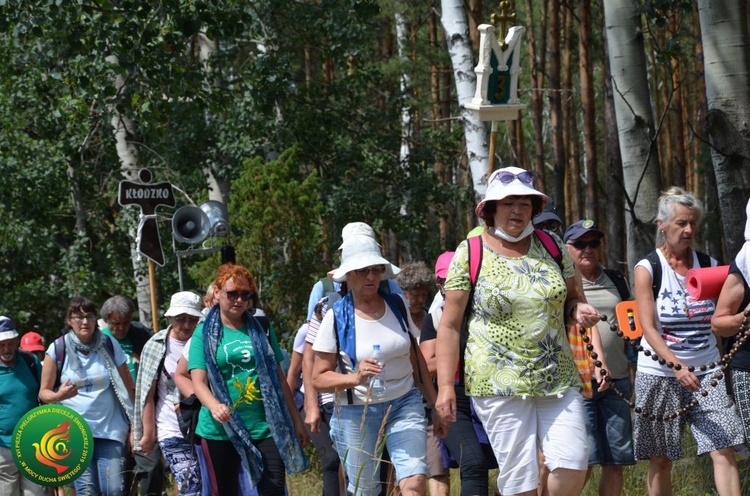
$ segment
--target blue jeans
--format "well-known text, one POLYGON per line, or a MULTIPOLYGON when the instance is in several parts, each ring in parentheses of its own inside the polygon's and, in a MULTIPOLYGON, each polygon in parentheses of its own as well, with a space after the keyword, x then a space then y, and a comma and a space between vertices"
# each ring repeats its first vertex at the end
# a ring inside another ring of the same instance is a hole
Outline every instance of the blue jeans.
POLYGON ((331 435, 347 474, 348 480, 347 493, 365 496, 378 495, 380 490, 379 464, 385 444, 396 472, 396 480, 419 474, 430 475, 426 460, 426 428, 427 424, 421 395, 416 388, 412 388, 409 392, 397 399, 376 404, 362 405, 341 405, 331 418, 331 435))
POLYGON ((608 389, 600 393, 596 391, 600 385, 594 380, 592 384, 593 394, 592 399, 584 399, 584 405, 587 417, 587 431, 590 449, 589 458, 589 465, 635 465, 633 441, 633 431, 629 403, 631 392, 629 377, 614 380, 615 387, 622 394, 625 399, 621 399, 614 390, 608 389))
POLYGON ((74 483, 76 494, 91 496, 124 496, 124 446, 120 442, 106 439, 94 438, 94 447, 90 465, 74 483))

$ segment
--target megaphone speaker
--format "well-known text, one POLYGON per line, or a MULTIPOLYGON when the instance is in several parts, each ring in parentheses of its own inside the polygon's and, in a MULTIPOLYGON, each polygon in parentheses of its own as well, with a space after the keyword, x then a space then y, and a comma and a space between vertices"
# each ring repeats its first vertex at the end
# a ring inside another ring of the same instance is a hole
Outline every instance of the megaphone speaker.
POLYGON ((193 206, 183 206, 176 211, 172 219, 172 225, 173 237, 178 241, 190 244, 196 244, 205 240, 210 233, 211 226, 208 215, 200 208, 193 206))
POLYGON ((228 235, 230 230, 229 219, 229 214, 226 207, 223 203, 216 201, 210 200, 200 205, 200 209, 206 214, 209 220, 210 230, 210 235, 217 237, 223 237, 228 235))

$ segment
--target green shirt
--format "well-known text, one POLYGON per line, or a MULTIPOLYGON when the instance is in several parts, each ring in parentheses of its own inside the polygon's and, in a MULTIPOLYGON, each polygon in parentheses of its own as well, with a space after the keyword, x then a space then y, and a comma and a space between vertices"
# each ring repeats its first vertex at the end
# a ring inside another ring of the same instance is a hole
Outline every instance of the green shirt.
MULTIPOLYGON (((272 437, 266 418, 260 390, 252 341, 246 330, 235 330, 224 326, 222 339, 217 350, 216 361, 233 404, 248 430, 252 439, 258 440, 272 437)), ((228 436, 222 424, 216 421, 207 407, 203 406, 200 410, 196 433, 206 439, 219 440, 229 440, 228 436)), ((204 352, 203 326, 201 322, 194 332, 190 346, 188 368, 207 370, 204 352)), ((269 341, 277 361, 280 362, 283 357, 274 332, 269 332, 269 341)))
POLYGON ((111 337, 117 341, 121 348, 127 360, 126 363, 135 384, 137 375, 139 362, 139 356, 134 356, 134 344, 127 334, 124 339, 119 339, 112 334, 109 327, 102 329, 102 333, 111 337))
MULTIPOLYGON (((465 356, 465 377, 467 393, 472 396, 547 396, 562 393, 569 387, 580 388, 580 382, 564 326, 564 307, 567 294, 565 279, 574 277, 574 266, 567 250, 561 246, 563 273, 536 236, 532 236, 530 248, 526 255, 515 258, 503 256, 484 245, 481 271, 476 284, 468 328, 469 332, 465 356)), ((457 248, 448 272, 445 287, 446 291, 456 290, 469 291, 468 243, 464 240, 457 248)))

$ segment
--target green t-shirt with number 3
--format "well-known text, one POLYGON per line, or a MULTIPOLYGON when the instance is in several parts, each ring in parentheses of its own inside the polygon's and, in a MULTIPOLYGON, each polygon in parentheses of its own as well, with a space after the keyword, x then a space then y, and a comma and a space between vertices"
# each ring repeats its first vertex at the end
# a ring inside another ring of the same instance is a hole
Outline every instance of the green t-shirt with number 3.
MULTIPOLYGON (((246 330, 235 330, 224 326, 222 339, 217 350, 216 361, 231 399, 232 405, 243 420, 253 440, 267 439, 271 434, 266 418, 260 390, 252 341, 246 330)), ((229 438, 222 424, 216 421, 207 407, 203 406, 200 411, 196 432, 201 437, 213 440, 228 440, 229 438)), ((190 346, 188 366, 190 370, 195 369, 207 370, 204 352, 203 326, 201 322, 194 332, 190 346)), ((283 357, 274 332, 270 331, 268 338, 277 361, 280 362, 283 357)))

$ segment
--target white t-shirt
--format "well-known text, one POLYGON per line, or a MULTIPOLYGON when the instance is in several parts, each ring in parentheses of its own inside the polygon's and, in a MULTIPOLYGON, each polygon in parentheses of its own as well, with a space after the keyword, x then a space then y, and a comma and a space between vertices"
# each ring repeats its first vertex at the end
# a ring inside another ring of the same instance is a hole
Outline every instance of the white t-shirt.
POLYGON ((185 348, 186 342, 180 341, 174 338, 170 337, 166 343, 167 351, 164 360, 164 369, 158 371, 157 394, 157 400, 155 408, 155 413, 157 428, 157 438, 159 442, 171 437, 183 437, 178 424, 175 412, 175 406, 179 401, 178 393, 173 379, 178 361, 185 348))
MULTIPOLYGON (((308 323, 307 333, 304 341, 312 346, 315 342, 321 323, 321 321, 317 319, 316 315, 313 313, 308 323)), ((334 401, 335 397, 333 393, 327 392, 318 392, 319 400, 319 405, 323 405, 334 401)), ((329 308, 326 304, 323 307, 323 312, 328 312, 329 308)))
MULTIPOLYGON (((402 329, 399 320, 386 303, 384 316, 376 320, 368 320, 355 315, 356 341, 356 358, 357 363, 371 355, 374 344, 379 344, 385 365, 383 369, 386 391, 384 395, 376 400, 371 397, 369 403, 390 401, 403 396, 414 386, 410 356, 411 345, 409 337, 402 329)), ((324 317, 313 346, 313 350, 328 353, 337 353, 337 343, 334 328, 334 312, 328 311, 324 317)), ((353 404, 363 405, 367 399, 369 384, 365 383, 354 388, 353 404)), ((344 373, 352 373, 353 369, 350 357, 340 351, 345 370, 344 373)), ((337 400, 341 404, 347 404, 347 392, 343 390, 337 393, 337 400)), ((415 328, 410 316, 407 315, 408 328, 413 332, 415 328)))
MULTIPOLYGON (((712 331, 710 321, 715 309, 715 300, 693 300, 686 291, 685 280, 669 266, 660 249, 657 249, 662 271, 661 285, 655 303, 655 324, 663 340, 678 359, 687 366, 696 367, 695 374, 700 375, 711 372, 711 368, 701 373, 698 366, 718 361, 719 353, 715 336, 712 331)), ((641 372, 664 377, 674 377, 674 372, 665 365, 659 363, 643 353, 639 353, 637 368, 641 372)), ((642 259, 635 267, 645 267, 653 276, 651 264, 647 259, 642 259)), ((652 345, 644 338, 641 343, 645 350, 653 351, 652 345)), ((693 249, 693 267, 699 267, 698 257, 693 249)), ((712 257, 712 267, 718 263, 712 257)))

